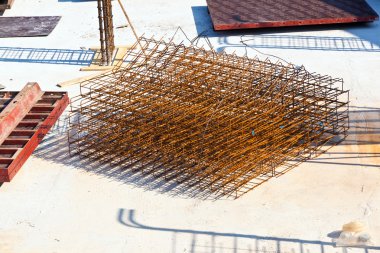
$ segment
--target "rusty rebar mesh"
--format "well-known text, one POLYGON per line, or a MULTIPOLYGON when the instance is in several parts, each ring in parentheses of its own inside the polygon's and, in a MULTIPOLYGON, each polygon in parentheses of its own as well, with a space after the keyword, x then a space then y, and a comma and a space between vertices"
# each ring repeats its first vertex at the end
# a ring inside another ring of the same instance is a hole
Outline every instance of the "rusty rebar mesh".
POLYGON ((192 192, 211 193, 215 196, 229 196, 238 197, 271 178, 322 152, 322 147, 330 147, 346 136, 348 125, 348 91, 344 90, 342 80, 307 72, 304 68, 288 65, 222 53, 152 39, 140 38, 146 57, 136 42, 125 58, 129 66, 81 83, 81 95, 72 101, 69 140, 71 151, 87 157, 127 168, 175 183, 192 192))

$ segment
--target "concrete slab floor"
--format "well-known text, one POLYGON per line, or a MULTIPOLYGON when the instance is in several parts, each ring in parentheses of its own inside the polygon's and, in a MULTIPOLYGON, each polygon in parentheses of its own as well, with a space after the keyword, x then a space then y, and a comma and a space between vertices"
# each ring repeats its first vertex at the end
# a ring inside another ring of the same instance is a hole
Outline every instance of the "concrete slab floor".
MULTIPOLYGON (((344 78, 346 87, 351 90, 352 117, 350 135, 346 142, 332 149, 324 155, 304 163, 283 176, 273 179, 237 200, 202 201, 146 189, 150 184, 137 176, 126 176, 116 172, 108 173, 106 169, 69 156, 65 132, 66 125, 63 116, 60 123, 34 153, 11 183, 4 183, 0 188, 0 253, 69 252, 77 253, 124 252, 216 252, 308 252, 312 253, 343 252, 380 252, 380 139, 379 135, 380 125, 379 74, 380 64, 380 22, 369 24, 298 28, 271 29, 217 33, 213 32, 204 0, 125 0, 124 2, 138 32, 147 36, 171 36, 179 25, 191 39, 199 34, 208 35, 215 49, 244 54, 246 50, 240 42, 242 34, 247 44, 261 52, 248 48, 247 53, 252 56, 257 54, 262 58, 276 56, 316 72, 344 78), (361 220, 367 225, 376 247, 372 249, 334 248, 331 243, 332 232, 340 229, 343 224, 353 220, 361 220)), ((4 16, 27 15, 59 15, 63 18, 49 37, 0 39, 0 47, 14 47, 60 49, 76 49, 98 45, 98 28, 96 1, 64 0, 16 0, 11 10, 5 11, 4 16)), ((29 81, 37 81, 43 90, 61 90, 54 85, 59 82, 87 74, 79 71, 80 65, 45 64, 22 62, 4 62, 0 60, 0 83, 10 89, 19 90, 29 81)), ((126 28, 115 29, 117 45, 133 42, 132 33, 126 28)), ((127 24, 120 9, 114 0, 115 27, 127 24)), ((372 7, 380 13, 380 1, 368 0, 372 7)), ((78 85, 66 89, 72 97, 78 94, 78 85)), ((175 40, 182 40, 183 36, 177 36, 175 40)))

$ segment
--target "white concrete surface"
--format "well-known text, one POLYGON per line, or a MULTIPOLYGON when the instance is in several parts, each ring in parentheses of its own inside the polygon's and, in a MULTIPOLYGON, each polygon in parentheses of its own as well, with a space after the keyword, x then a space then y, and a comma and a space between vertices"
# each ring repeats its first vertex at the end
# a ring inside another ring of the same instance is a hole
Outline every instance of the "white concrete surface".
MULTIPOLYGON (((380 252, 380 139, 379 135, 380 125, 379 77, 380 61, 380 23, 376 22, 370 25, 350 26, 340 26, 299 29, 265 30, 244 32, 245 39, 254 39, 253 44, 258 45, 260 52, 275 55, 299 65, 303 64, 311 71, 344 78, 346 88, 351 89, 352 121, 351 134, 345 144, 332 148, 327 154, 303 164, 281 177, 273 179, 237 200, 202 201, 145 189, 141 180, 135 177, 109 175, 96 166, 68 156, 63 123, 49 135, 27 162, 11 183, 4 183, 0 188, 0 253, 82 253, 121 252, 145 253, 214 252, 261 252, 265 251, 286 253, 371 252, 380 252), (361 220, 369 227, 376 249, 333 248, 328 234, 340 229, 343 224, 353 220, 361 220), (344 45, 331 41, 331 37, 338 37, 344 41, 344 45)), ((38 38, 14 38, 0 39, 0 47, 27 47, 73 49, 98 45, 98 33, 96 1, 54 0, 15 0, 13 8, 5 12, 3 16, 24 15, 61 15, 62 19, 50 36, 38 38)), ((124 0, 138 33, 159 37, 173 34, 180 25, 190 38, 203 31, 210 36, 210 40, 217 50, 236 51, 243 55, 244 49, 239 42, 241 32, 216 34, 212 32, 205 8, 195 7, 206 5, 204 0, 124 0)), ((79 72, 80 66, 68 65, 0 62, 0 83, 13 90, 19 90, 27 81, 37 81, 44 90, 60 90, 54 85, 61 81, 88 74, 79 72)), ((129 29, 116 29, 117 45, 134 41, 129 29)), ((119 8, 114 0, 115 27, 126 23, 119 8)), ((380 13, 380 1, 369 0, 371 5, 380 13)), ((78 94, 78 86, 68 88, 71 97, 78 94)), ((248 54, 255 55, 256 51, 249 49, 248 54)))

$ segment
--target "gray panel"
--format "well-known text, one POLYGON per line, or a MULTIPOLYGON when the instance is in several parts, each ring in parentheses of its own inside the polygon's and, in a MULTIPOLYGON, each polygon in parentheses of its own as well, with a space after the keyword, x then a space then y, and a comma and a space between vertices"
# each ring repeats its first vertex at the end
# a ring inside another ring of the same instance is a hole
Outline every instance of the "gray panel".
POLYGON ((35 16, 33 17, 0 17, 0 38, 13 37, 27 37, 42 36, 46 36, 51 33, 58 23, 61 17, 59 16, 35 16))

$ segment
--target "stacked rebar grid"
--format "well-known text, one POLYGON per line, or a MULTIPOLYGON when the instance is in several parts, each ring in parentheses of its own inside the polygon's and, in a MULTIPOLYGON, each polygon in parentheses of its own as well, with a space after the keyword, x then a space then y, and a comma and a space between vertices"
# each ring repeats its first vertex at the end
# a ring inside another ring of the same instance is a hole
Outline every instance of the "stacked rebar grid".
POLYGON ((73 100, 69 139, 71 150, 89 158, 130 168, 185 186, 189 189, 195 188, 201 192, 211 192, 219 196, 229 196, 238 197, 270 178, 295 166, 299 163, 323 152, 322 147, 330 147, 346 136, 348 125, 348 91, 344 89, 342 80, 307 72, 304 68, 288 65, 222 53, 152 39, 140 38, 126 56, 129 66, 81 83, 81 95, 73 100), (144 54, 139 44, 143 46, 144 54))

